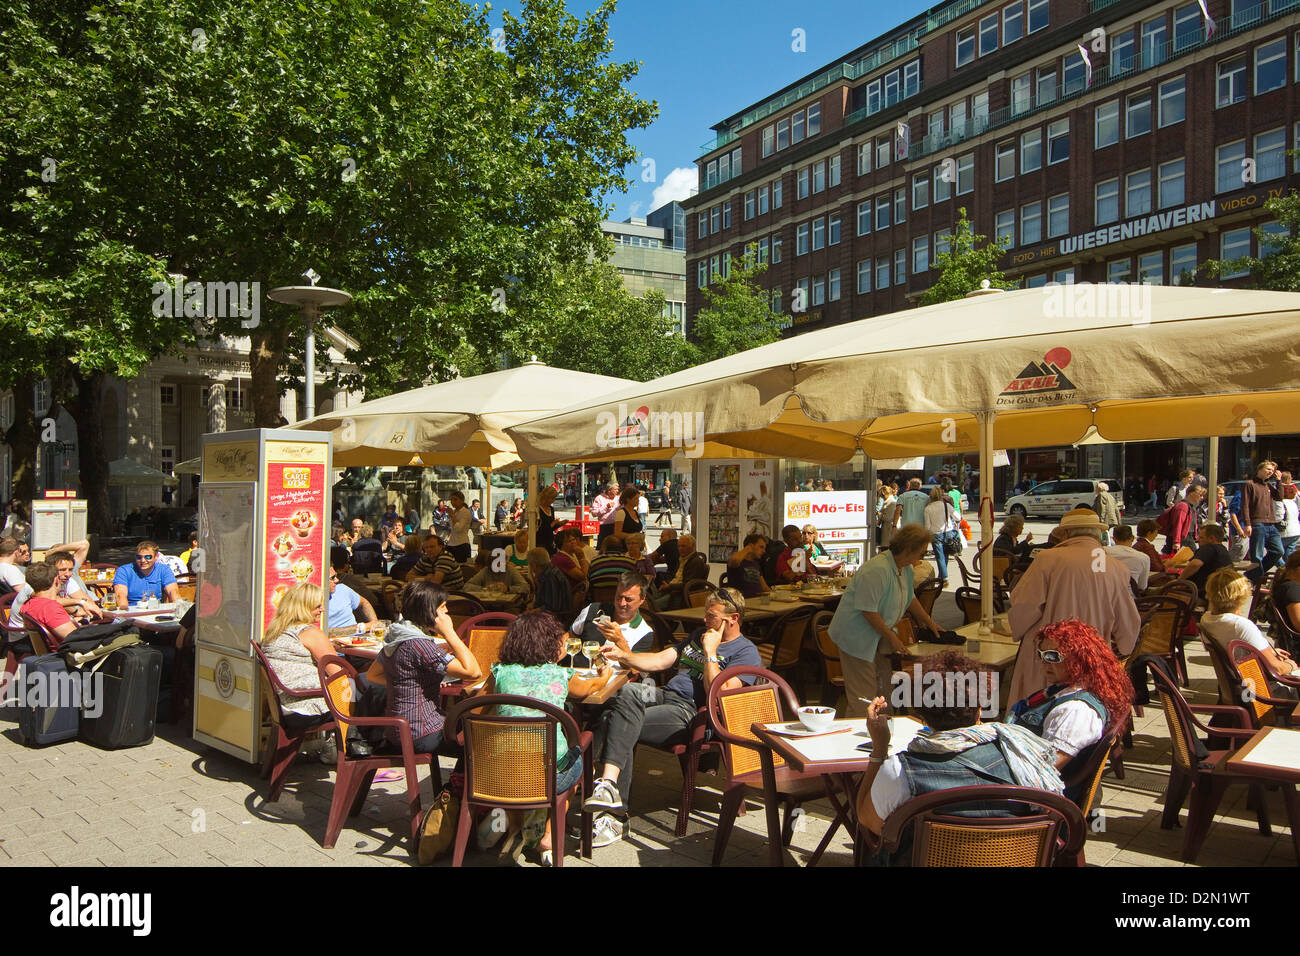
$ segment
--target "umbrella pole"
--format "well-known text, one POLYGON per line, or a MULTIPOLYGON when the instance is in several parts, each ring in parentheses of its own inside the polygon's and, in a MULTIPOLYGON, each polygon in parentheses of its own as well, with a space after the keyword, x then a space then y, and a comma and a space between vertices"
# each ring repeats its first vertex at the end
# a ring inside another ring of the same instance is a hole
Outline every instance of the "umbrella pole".
POLYGON ((1206 499, 1209 509, 1208 521, 1212 523, 1217 520, 1216 511, 1218 477, 1219 455, 1219 436, 1210 436, 1209 441, 1207 469, 1206 473, 1208 484, 1206 499))
POLYGON ((539 479, 538 468, 531 464, 527 471, 528 492, 526 512, 527 516, 528 546, 530 550, 536 546, 536 534, 538 515, 538 496, 539 492, 538 483, 539 479))
POLYGON ((491 481, 492 477, 492 470, 490 466, 484 469, 486 487, 485 494, 484 520, 483 523, 486 534, 489 529, 495 530, 494 523, 494 512, 491 500, 492 485, 491 481))
POLYGON ((993 499, 992 495, 993 463, 993 427, 996 413, 992 411, 975 413, 980 428, 979 447, 979 518, 981 526, 981 585, 981 618, 979 634, 990 634, 993 612, 993 566, 991 548, 993 537, 993 499))
POLYGON ((876 534, 879 527, 875 521, 876 511, 879 505, 875 491, 876 477, 876 464, 870 456, 865 456, 866 509, 867 523, 866 559, 870 559, 877 553, 876 534))

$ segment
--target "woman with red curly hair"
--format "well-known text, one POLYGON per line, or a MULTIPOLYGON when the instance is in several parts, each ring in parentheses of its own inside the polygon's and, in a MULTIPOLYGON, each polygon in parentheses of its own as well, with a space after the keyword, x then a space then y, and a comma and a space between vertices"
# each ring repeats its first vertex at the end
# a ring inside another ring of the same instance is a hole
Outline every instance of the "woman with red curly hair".
POLYGON ((1101 741, 1107 730, 1117 725, 1127 717, 1134 696, 1132 684, 1108 642, 1091 626, 1078 619, 1068 619, 1042 627, 1036 636, 1037 652, 1045 667, 1048 686, 1012 706, 1007 722, 1025 726, 1056 747, 1058 754, 1056 765, 1065 780, 1086 761, 1092 747, 1101 741))

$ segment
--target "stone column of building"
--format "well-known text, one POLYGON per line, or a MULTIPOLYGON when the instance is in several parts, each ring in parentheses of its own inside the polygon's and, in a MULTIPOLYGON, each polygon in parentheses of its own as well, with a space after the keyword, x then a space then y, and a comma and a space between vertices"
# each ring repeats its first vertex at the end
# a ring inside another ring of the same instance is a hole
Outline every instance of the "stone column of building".
POLYGON ((223 432, 227 430, 227 414, 225 377, 219 379, 215 379, 209 387, 207 411, 208 415, 207 432, 223 432))

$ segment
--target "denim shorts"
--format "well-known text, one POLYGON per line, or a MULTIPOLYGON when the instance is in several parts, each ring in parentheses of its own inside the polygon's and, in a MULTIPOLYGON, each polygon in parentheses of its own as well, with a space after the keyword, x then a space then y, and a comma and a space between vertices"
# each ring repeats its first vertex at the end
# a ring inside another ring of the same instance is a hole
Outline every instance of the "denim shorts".
POLYGON ((582 778, 582 766, 581 751, 576 747, 571 749, 561 756, 557 762, 558 767, 557 774, 556 793, 562 793, 568 790, 582 778))

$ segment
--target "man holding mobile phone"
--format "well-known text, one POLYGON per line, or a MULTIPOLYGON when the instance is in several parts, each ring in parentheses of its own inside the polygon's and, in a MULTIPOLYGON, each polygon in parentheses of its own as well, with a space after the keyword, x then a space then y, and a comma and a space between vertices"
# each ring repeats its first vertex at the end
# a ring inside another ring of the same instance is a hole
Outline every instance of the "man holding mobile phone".
POLYGON ((598 641, 615 645, 624 651, 650 650, 653 637, 653 628, 640 613, 649 586, 644 576, 633 570, 620 575, 613 604, 592 603, 579 612, 570 631, 585 641, 598 641))

